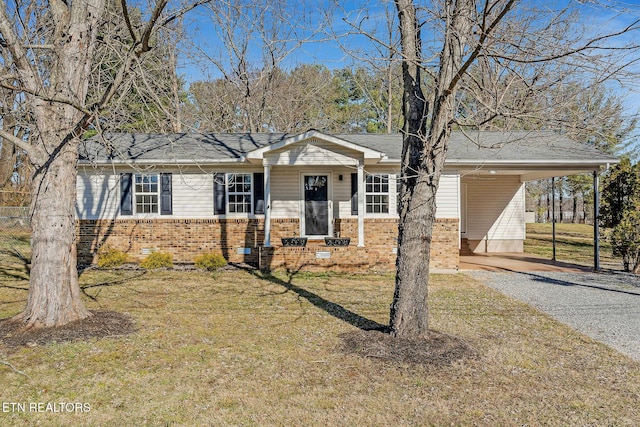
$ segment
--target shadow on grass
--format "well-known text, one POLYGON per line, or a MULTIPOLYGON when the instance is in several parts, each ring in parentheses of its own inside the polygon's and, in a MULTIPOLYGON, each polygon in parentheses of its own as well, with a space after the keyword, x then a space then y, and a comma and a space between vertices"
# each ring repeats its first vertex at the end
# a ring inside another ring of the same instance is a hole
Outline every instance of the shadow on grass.
POLYGON ((137 274, 134 274, 130 276, 116 278, 118 279, 104 281, 94 284, 81 285, 80 288, 83 294, 92 300, 97 301, 98 293, 94 296, 87 293, 87 289, 96 288, 100 288, 113 286, 121 284, 131 280, 139 278, 147 274, 146 269, 141 271, 136 271, 137 274))
POLYGON ((10 248, 8 249, 0 250, 0 256, 2 256, 4 262, 11 264, 20 265, 20 268, 13 268, 9 269, 3 267, 0 272, 8 276, 12 277, 16 279, 25 279, 25 277, 18 274, 22 271, 19 270, 23 268, 27 281, 30 274, 30 267, 31 261, 30 257, 23 254, 15 248, 10 248), (11 270, 14 273, 10 273, 11 270))
POLYGON ((287 279, 286 281, 275 276, 270 273, 262 272, 255 270, 248 270, 251 274, 260 279, 265 280, 277 285, 281 286, 287 291, 293 292, 327 313, 332 316, 364 331, 377 331, 389 333, 389 326, 381 324, 351 311, 338 304, 328 300, 314 293, 294 284, 293 279, 299 271, 287 271, 287 279))

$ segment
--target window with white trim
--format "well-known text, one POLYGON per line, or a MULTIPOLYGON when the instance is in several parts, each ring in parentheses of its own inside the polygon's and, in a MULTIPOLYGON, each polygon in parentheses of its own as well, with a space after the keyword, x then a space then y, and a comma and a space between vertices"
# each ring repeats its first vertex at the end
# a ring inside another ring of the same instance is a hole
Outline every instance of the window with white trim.
POLYGON ((229 213, 252 213, 252 174, 227 174, 227 184, 228 188, 227 193, 227 207, 229 213))
POLYGON ((389 174, 374 174, 372 175, 367 175, 365 181, 365 201, 366 213, 374 213, 389 214, 389 174))
POLYGON ((134 187, 135 201, 135 213, 158 213, 159 201, 159 174, 135 174, 134 177, 135 183, 134 187))

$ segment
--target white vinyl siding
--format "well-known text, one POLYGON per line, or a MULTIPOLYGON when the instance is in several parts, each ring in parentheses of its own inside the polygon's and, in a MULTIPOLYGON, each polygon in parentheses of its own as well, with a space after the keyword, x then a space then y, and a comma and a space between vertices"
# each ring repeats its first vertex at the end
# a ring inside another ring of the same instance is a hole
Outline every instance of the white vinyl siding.
POLYGON ((463 180, 467 185, 467 213, 466 218, 467 230, 466 237, 471 240, 480 240, 484 239, 497 240, 524 239, 524 185, 517 176, 502 176, 497 177, 463 180))
POLYGON ((341 169, 335 169, 333 173, 333 182, 334 214, 335 218, 346 218, 351 217, 351 174, 356 172, 356 170, 352 168, 345 168, 341 169), (340 180, 340 176, 342 176, 342 180, 340 180))
MULTIPOLYGON (((324 173, 331 172, 333 179, 333 217, 338 218, 354 218, 351 214, 351 173, 355 173, 356 169, 349 167, 332 168, 328 167, 293 167, 273 166, 271 170, 271 194, 272 218, 300 218, 300 173, 324 173), (342 181, 338 178, 342 175, 342 181)), ((80 171, 77 183, 77 216, 82 219, 102 219, 115 218, 119 215, 120 195, 119 170, 114 174, 112 168, 106 171, 91 168, 80 171)), ((180 172, 173 172, 173 218, 210 218, 214 216, 213 209, 213 172, 227 172, 249 173, 237 168, 201 171, 193 169, 180 172)), ((442 176, 437 197, 437 218, 456 218, 458 214, 457 197, 458 174, 446 172, 442 176)), ((376 214, 396 217, 395 175, 398 171, 392 167, 378 167, 367 168, 367 173, 382 174, 389 174, 389 214, 376 214)), ((263 170, 253 168, 251 173, 263 170)))
MULTIPOLYGON (((443 172, 441 176, 438 190, 436 194, 436 218, 459 218, 459 176, 458 172, 449 170, 443 172)), ((366 169, 368 173, 377 174, 389 174, 389 211, 391 216, 397 216, 397 180, 399 176, 399 172, 394 169, 384 169, 378 167, 366 169)))
POLYGON ((265 155, 266 164, 277 166, 327 166, 342 165, 357 166, 357 159, 362 157, 361 153, 330 143, 322 142, 316 139, 312 139, 299 144, 295 144, 274 152, 265 155))
POLYGON ((271 214, 272 218, 300 218, 300 168, 290 167, 280 167, 274 166, 271 171, 271 214))
POLYGON ((438 190, 436 194, 436 218, 459 218, 459 185, 460 181, 458 171, 444 171, 441 176, 438 190))
POLYGON ((213 216, 213 174, 195 173, 180 174, 176 173, 173 176, 173 190, 172 194, 173 202, 173 217, 178 218, 209 218, 213 216))
POLYGON ((78 175, 76 186, 77 201, 76 206, 76 214, 79 219, 111 219, 116 217, 118 213, 120 202, 119 175, 108 174, 104 174, 100 171, 91 169, 89 172, 80 171, 78 175))

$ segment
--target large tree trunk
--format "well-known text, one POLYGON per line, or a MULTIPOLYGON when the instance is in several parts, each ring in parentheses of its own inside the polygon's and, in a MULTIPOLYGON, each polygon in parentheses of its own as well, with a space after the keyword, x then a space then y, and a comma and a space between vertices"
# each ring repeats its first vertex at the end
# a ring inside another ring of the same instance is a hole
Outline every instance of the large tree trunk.
POLYGON ((81 300, 77 269, 75 213, 76 187, 77 140, 72 140, 64 146, 58 155, 51 158, 51 162, 45 167, 39 168, 35 173, 32 184, 31 222, 33 231, 30 282, 30 290, 23 319, 29 327, 52 326, 62 325, 75 320, 86 318, 89 314, 81 300))
POLYGON ((401 180, 401 204, 398 235, 398 252, 396 264, 396 283, 390 315, 391 332, 395 337, 410 338, 428 337, 428 306, 427 302, 431 243, 436 210, 436 195, 449 141, 454 110, 455 91, 460 75, 463 54, 463 47, 471 25, 470 17, 473 6, 472 0, 463 0, 447 3, 446 30, 431 112, 421 88, 421 47, 419 26, 413 1, 407 0, 395 0, 399 18, 403 59, 403 113, 405 121, 403 129, 403 150, 401 180), (426 123, 430 112, 429 130, 426 123))
POLYGON ((421 156, 423 152, 428 108, 421 86, 420 61, 420 33, 417 23, 415 6, 409 1, 396 0, 396 4, 400 21, 401 41, 404 58, 402 65, 403 75, 403 114, 405 119, 404 128, 400 198, 400 214, 398 232, 398 248, 396 264, 396 283, 390 315, 390 325, 392 334, 399 337, 426 336, 428 328, 427 288, 428 282, 431 234, 433 223, 433 216, 429 214, 429 203, 431 192, 421 164, 421 156))
MULTIPOLYGON (((31 197, 32 252, 29 294, 22 318, 28 327, 46 327, 57 326, 85 318, 90 314, 81 301, 77 267, 75 215, 78 148, 81 136, 93 117, 78 108, 85 105, 88 88, 88 78, 91 68, 98 24, 104 9, 104 0, 86 0, 67 4, 63 2, 51 2, 51 11, 56 24, 52 56, 57 60, 52 63, 47 86, 43 88, 37 87, 38 81, 35 77, 27 80, 33 88, 27 98, 34 116, 37 130, 32 137, 32 148, 28 154, 34 170, 31 197), (50 102, 49 99, 60 99, 64 102, 50 102)), ((31 69, 29 65, 22 62, 21 66, 27 75, 31 69)))

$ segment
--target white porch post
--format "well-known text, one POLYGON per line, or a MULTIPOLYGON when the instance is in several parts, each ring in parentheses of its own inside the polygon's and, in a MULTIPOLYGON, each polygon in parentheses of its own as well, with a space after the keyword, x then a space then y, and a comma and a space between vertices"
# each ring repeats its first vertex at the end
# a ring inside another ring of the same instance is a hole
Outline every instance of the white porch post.
POLYGON ((358 247, 365 247, 364 230, 364 223, 365 201, 364 170, 364 164, 359 162, 357 169, 357 178, 358 212, 358 247))
POLYGON ((599 185, 599 178, 598 171, 593 171, 593 183, 594 199, 593 214, 594 246, 594 271, 600 271, 600 256, 599 251, 600 247, 599 224, 598 218, 599 216, 599 206, 600 202, 599 185))
POLYGON ((265 209, 264 244, 265 247, 271 247, 270 241, 271 239, 271 206, 270 183, 270 177, 271 165, 264 165, 264 187, 265 209))

